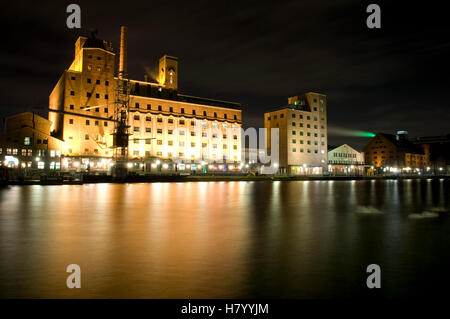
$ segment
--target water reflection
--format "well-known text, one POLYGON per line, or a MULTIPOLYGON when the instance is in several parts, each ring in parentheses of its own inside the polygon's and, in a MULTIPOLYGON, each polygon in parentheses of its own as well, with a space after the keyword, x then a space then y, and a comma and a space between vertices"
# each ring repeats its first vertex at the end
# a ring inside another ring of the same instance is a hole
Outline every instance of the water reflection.
POLYGON ((379 263, 383 272, 383 289, 377 294, 393 297, 429 295, 433 280, 447 281, 445 271, 450 263, 450 253, 446 246, 450 238, 448 214, 450 188, 448 180, 385 181, 223 182, 128 184, 96 184, 77 186, 38 186, 12 187, 0 190, 0 297, 92 298, 118 297, 135 298, 223 298, 240 297, 303 298, 369 296, 365 283, 365 267, 371 263, 379 263), (81 290, 65 289, 65 267, 72 263, 80 264, 83 273, 81 290), (410 219, 410 214, 421 214, 437 206, 441 212, 438 218, 410 219))

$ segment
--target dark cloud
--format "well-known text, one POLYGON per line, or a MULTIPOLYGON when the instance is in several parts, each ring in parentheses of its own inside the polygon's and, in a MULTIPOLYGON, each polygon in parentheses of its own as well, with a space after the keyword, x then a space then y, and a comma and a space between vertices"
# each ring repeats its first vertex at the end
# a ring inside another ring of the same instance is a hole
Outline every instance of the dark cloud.
MULTIPOLYGON (((160 55, 167 54, 178 56, 180 61, 180 91, 188 94, 241 102, 244 106, 244 125, 249 126, 263 126, 263 112, 286 103, 287 97, 307 91, 327 93, 329 99, 328 120, 330 124, 347 129, 391 132, 401 129, 409 130, 411 136, 440 134, 448 131, 449 116, 446 93, 448 85, 450 42, 445 10, 432 1, 418 7, 410 3, 394 4, 390 1, 378 1, 382 9, 382 30, 368 30, 365 26, 367 1, 312 0, 308 1, 228 1, 224 2, 210 1, 79 1, 82 11, 82 31, 70 30, 65 27, 67 1, 49 2, 44 1, 34 2, 15 1, 4 5, 0 22, 3 31, 0 87, 1 91, 0 112, 4 115, 48 104, 48 95, 64 69, 68 67, 73 56, 74 42, 79 34, 88 34, 90 28, 99 29, 98 37, 113 41, 114 47, 118 48, 119 28, 122 23, 129 27, 129 69, 132 77, 140 79, 154 68, 160 55)), ((330 144, 348 142, 360 147, 366 143, 365 139, 330 136, 330 144)))

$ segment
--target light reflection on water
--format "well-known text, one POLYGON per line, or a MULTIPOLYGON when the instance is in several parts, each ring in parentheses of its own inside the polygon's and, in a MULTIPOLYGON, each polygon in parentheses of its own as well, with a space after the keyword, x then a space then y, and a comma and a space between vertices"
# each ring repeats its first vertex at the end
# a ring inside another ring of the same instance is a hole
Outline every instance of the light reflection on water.
POLYGON ((448 283, 446 271, 450 265, 450 251, 447 247, 450 237, 450 215, 444 213, 436 218, 410 219, 408 215, 421 213, 433 207, 449 208, 450 182, 441 180, 387 181, 309 181, 287 182, 221 182, 81 185, 12 187, 0 189, 0 297, 91 298, 219 298, 244 297, 295 298, 360 297, 376 295, 392 297, 429 295, 437 279, 442 284, 448 283), (374 293, 365 288, 366 266, 372 263, 381 264, 383 289, 374 293), (82 289, 66 289, 66 266, 73 263, 80 264, 82 271, 82 289))

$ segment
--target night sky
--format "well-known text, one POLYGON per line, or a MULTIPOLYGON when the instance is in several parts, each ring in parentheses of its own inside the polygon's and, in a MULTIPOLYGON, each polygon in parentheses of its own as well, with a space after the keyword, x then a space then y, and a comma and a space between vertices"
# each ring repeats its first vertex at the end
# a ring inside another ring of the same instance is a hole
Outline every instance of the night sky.
POLYGON ((287 97, 310 91, 328 94, 329 144, 349 143, 359 149, 367 142, 367 138, 340 136, 335 133, 341 129, 393 133, 398 130, 408 130, 411 136, 436 135, 450 132, 449 102, 446 95, 449 88, 450 24, 442 2, 426 1, 419 6, 405 1, 397 1, 398 8, 384 1, 373 1, 382 7, 382 30, 369 30, 366 26, 366 5, 371 2, 334 0, 296 1, 291 2, 233 1, 222 2, 212 1, 73 1, 10 1, 2 6, 0 13, 2 29, 1 46, 1 84, 0 117, 30 109, 42 113, 48 106, 48 96, 63 71, 69 67, 74 55, 74 44, 78 35, 88 35, 91 28, 98 29, 98 38, 112 41, 118 57, 120 25, 128 25, 128 60, 130 77, 143 80, 144 74, 155 72, 158 59, 164 54, 178 56, 180 65, 179 91, 186 94, 239 102, 243 104, 243 126, 263 127, 263 112, 286 104, 287 97), (82 14, 82 29, 67 29, 66 24, 66 6, 71 3, 80 4, 82 14))

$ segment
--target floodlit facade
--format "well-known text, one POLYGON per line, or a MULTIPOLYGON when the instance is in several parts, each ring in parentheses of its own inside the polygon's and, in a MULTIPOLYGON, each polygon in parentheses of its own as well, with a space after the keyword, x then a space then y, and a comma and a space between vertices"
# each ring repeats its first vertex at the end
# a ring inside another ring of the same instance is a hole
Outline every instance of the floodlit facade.
POLYGON ((270 152, 272 142, 270 133, 272 128, 279 128, 279 163, 272 163, 273 166, 277 166, 280 173, 295 174, 321 174, 327 170, 327 100, 326 95, 311 92, 288 98, 288 105, 273 111, 265 113, 264 118, 264 125, 267 130, 266 137, 266 143, 268 152, 270 152))
POLYGON ((79 37, 75 45, 75 57, 68 70, 65 70, 50 95, 49 104, 49 119, 52 123, 51 130, 52 135, 57 137, 64 141, 62 153, 67 156, 77 156, 81 155, 96 156, 113 156, 113 151, 107 147, 112 144, 112 134, 114 127, 113 114, 114 116, 115 80, 114 73, 115 67, 115 55, 112 50, 112 45, 104 41, 79 37))
MULTIPOLYGON (((241 159, 241 135, 242 113, 241 104, 186 95, 178 93, 178 81, 179 67, 177 58, 165 55, 159 61, 157 79, 143 81, 130 79, 128 83, 129 89, 129 104, 128 123, 130 132, 128 151, 129 158, 143 162, 152 160, 144 165, 150 169, 156 159, 169 163, 163 169, 171 169, 173 160, 182 161, 186 163, 197 162, 219 163, 223 161, 230 163, 239 163, 241 159)), ((50 95, 49 108, 49 119, 52 123, 51 134, 64 141, 61 152, 66 157, 110 158, 114 156, 113 142, 115 99, 118 79, 115 75, 115 54, 109 42, 93 38, 79 37, 76 42, 74 59, 69 68, 65 70, 50 95)))
POLYGON ((333 175, 363 175, 365 166, 364 157, 364 153, 359 152, 352 147, 347 144, 342 145, 334 148, 329 149, 328 154, 328 171, 333 175))

